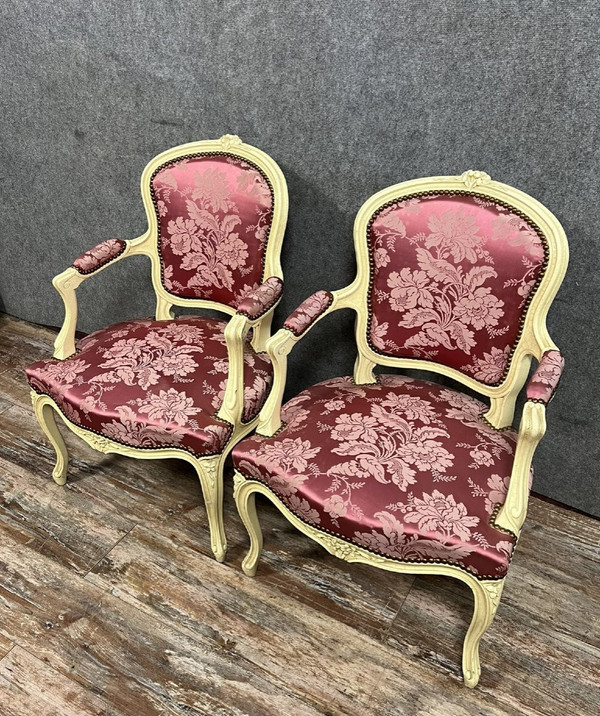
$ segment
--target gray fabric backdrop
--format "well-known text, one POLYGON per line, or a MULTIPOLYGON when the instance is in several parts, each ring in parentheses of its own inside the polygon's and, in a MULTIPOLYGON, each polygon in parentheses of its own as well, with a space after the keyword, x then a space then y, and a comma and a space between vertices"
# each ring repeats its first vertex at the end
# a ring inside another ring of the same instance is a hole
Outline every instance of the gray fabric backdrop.
MULTIPOLYGON (((0 310, 42 324, 59 325, 63 309, 49 281, 80 252, 107 237, 133 238, 146 228, 137 182, 144 165, 153 155, 177 143, 235 133, 268 152, 280 163, 289 183, 291 206, 283 258, 287 289, 275 323, 314 289, 343 287, 354 274, 351 228, 356 210, 369 195, 390 184, 415 177, 480 169, 539 198, 560 218, 569 236, 572 254, 570 271, 549 317, 550 330, 567 357, 567 373, 549 412, 549 435, 536 454, 536 491, 600 516, 597 359, 600 204, 598 161, 598 2, 523 1, 483 2, 446 1, 288 0, 223 1, 13 0, 0 6, 0 260, 0 310)), ((151 314, 153 303, 145 259, 135 258, 116 266, 82 288, 80 329, 88 331, 126 317, 151 314)), ((352 316, 343 312, 310 334, 291 360, 290 394, 317 380, 352 371, 352 316)))

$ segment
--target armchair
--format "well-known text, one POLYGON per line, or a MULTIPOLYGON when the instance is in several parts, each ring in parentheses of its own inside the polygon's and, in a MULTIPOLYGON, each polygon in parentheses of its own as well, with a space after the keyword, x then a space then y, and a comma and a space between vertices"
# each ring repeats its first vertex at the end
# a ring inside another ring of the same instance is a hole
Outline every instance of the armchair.
POLYGON ((223 561, 227 549, 223 523, 223 467, 226 456, 239 439, 253 430, 272 381, 272 368, 265 350, 273 312, 283 289, 280 254, 288 207, 286 182, 277 164, 263 152, 228 134, 216 141, 202 141, 175 147, 155 157, 146 167, 141 177, 141 192, 148 220, 148 230, 135 240, 108 239, 79 257, 52 282, 64 301, 65 321, 56 339, 53 359, 36 362, 26 369, 35 413, 58 458, 52 476, 59 485, 66 482, 68 455, 54 418, 58 414, 66 426, 98 451, 144 459, 179 458, 193 464, 198 474, 206 505, 212 549, 217 560, 223 561), (110 326, 76 341, 77 287, 113 264, 134 255, 149 256, 156 301, 155 319, 137 319, 110 326), (216 310, 232 318, 227 322, 202 316, 173 317, 173 305, 216 310))
POLYGON ((254 500, 257 493, 266 496, 297 529, 343 560, 366 563, 391 572, 446 575, 467 583, 474 595, 474 614, 464 642, 462 665, 465 685, 475 687, 480 677, 479 642, 496 614, 505 579, 526 514, 533 452, 545 431, 545 408, 556 387, 564 362, 546 330, 546 314, 564 276, 568 259, 567 241, 558 220, 536 200, 479 172, 467 171, 462 176, 419 179, 390 187, 370 198, 359 211, 353 229, 358 272, 354 283, 339 291, 318 291, 302 303, 266 345, 274 370, 274 385, 260 415, 257 434, 240 442, 233 451, 236 505, 250 536, 250 549, 241 566, 246 574, 254 577, 263 542, 254 500), (341 308, 354 309, 357 356, 353 376, 330 379, 306 389, 281 408, 289 352, 317 323, 341 308), (423 369, 448 377, 480 394, 488 404, 459 390, 406 375, 375 374, 375 366, 423 369), (526 400, 518 433, 512 427, 516 397, 527 380, 532 357, 540 362, 526 387, 526 400))

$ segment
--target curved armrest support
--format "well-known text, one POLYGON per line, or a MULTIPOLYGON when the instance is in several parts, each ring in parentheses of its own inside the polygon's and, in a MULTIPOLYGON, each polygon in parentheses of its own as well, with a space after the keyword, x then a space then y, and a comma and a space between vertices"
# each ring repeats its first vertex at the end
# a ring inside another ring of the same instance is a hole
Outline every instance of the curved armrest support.
POLYGON ((224 334, 228 353, 228 374, 223 402, 218 414, 219 418, 235 425, 241 421, 244 404, 244 345, 247 333, 252 328, 261 335, 255 336, 260 342, 264 342, 266 332, 270 331, 270 315, 279 301, 283 290, 283 281, 277 277, 270 277, 257 288, 252 290, 245 295, 238 304, 236 313, 227 324, 224 334))
POLYGON ((559 382, 564 366, 564 358, 558 350, 549 350, 543 354, 536 369, 526 385, 526 402, 523 409, 510 482, 505 501, 497 516, 496 525, 512 532, 518 536, 526 516, 530 486, 531 464, 535 450, 546 430, 546 406, 552 398, 559 382))
POLYGON ((496 526, 509 530, 518 536, 526 516, 530 486, 531 465, 534 453, 546 430, 546 406, 551 400, 555 392, 564 368, 564 358, 557 349, 544 352, 526 387, 526 399, 521 419, 510 482, 505 501, 496 518, 496 526))
POLYGON ((100 243, 93 249, 83 254, 76 259, 71 267, 54 277, 53 285, 62 298, 65 309, 65 315, 62 327, 54 343, 54 358, 62 360, 75 353, 75 335, 78 309, 77 305, 76 290, 85 280, 103 270, 108 266, 128 256, 139 254, 148 254, 145 247, 149 234, 147 233, 137 238, 129 241, 113 239, 100 243))
POLYGON ((530 401, 542 403, 546 405, 550 402, 554 395, 561 377, 564 367, 564 359, 559 350, 551 350, 544 353, 536 369, 529 380, 526 389, 526 399, 530 401))
POLYGON ((545 405, 539 402, 527 401, 524 406, 520 424, 511 477, 505 501, 496 518, 495 522, 496 526, 509 531, 518 537, 526 516, 529 495, 532 458, 537 447, 546 430, 545 405))
POLYGON ((351 299, 354 293, 355 287, 351 286, 334 292, 318 291, 305 300, 284 322, 284 327, 275 333, 267 343, 267 350, 273 366, 273 385, 268 398, 260 414, 257 430, 261 435, 272 435, 282 427, 280 411, 287 375, 287 357, 291 350, 318 321, 337 310, 345 308, 354 308, 351 299))

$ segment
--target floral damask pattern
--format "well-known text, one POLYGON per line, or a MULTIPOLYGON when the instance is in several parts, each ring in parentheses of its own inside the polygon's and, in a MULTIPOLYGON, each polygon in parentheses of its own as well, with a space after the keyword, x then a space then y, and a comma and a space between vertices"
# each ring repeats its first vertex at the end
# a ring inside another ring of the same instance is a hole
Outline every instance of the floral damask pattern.
POLYGON ((321 290, 316 292, 304 300, 288 317, 284 323, 284 328, 288 329, 297 337, 301 336, 312 324, 315 320, 325 312, 333 302, 333 296, 329 291, 321 290))
POLYGON ((487 407, 478 400, 436 384, 400 376, 380 375, 377 384, 355 385, 350 378, 336 378, 311 387, 287 403, 282 410, 283 430, 273 437, 254 436, 238 444, 233 453, 235 467, 248 478, 264 482, 301 520, 383 555, 403 561, 441 560, 466 568, 481 578, 501 577, 506 573, 515 542, 514 537, 492 527, 491 520, 495 506, 504 502, 513 462, 517 434, 511 429, 496 431, 481 418, 487 407))
POLYGON ((564 358, 558 350, 545 352, 528 383, 526 389, 526 396, 527 400, 533 400, 547 404, 551 399, 557 387, 564 368, 564 358))
POLYGON ((518 338, 520 321, 545 259, 544 246, 538 233, 522 218, 505 207, 482 197, 456 194, 409 198, 398 202, 377 214, 369 231, 371 258, 372 288, 370 293, 371 319, 369 337, 374 350, 388 355, 430 359, 452 367, 484 383, 492 385, 500 383, 508 366, 511 348, 518 338))
MULTIPOLYGON (((120 323, 93 333, 78 342, 76 355, 63 361, 47 360, 35 363, 27 368, 28 381, 34 390, 51 396, 69 420, 123 444, 142 448, 179 447, 199 456, 221 452, 229 438, 232 426, 214 417, 222 403, 228 369, 228 353, 223 333, 226 323, 206 318, 188 316, 169 321, 137 320, 120 323)), ((271 386, 272 370, 266 354, 256 354, 247 341, 244 356, 244 420, 251 420, 258 412, 271 386)))
POLYGON ((79 256, 73 263, 74 268, 80 273, 85 274, 91 273, 108 263, 122 254, 126 247, 126 242, 120 239, 109 239, 102 242, 90 250, 79 256))
POLYGON ((277 277, 270 277, 262 284, 258 288, 248 291, 237 305, 237 313, 244 315, 253 320, 255 320, 264 314, 275 305, 281 296, 283 288, 283 281, 277 277))
POLYGON ((264 257, 272 218, 273 196, 271 188, 259 170, 246 161, 227 155, 207 154, 181 160, 163 167, 152 179, 151 190, 155 204, 159 228, 158 248, 161 260, 163 285, 167 291, 182 297, 208 299, 234 306, 244 285, 249 289, 256 289, 261 283, 264 257))

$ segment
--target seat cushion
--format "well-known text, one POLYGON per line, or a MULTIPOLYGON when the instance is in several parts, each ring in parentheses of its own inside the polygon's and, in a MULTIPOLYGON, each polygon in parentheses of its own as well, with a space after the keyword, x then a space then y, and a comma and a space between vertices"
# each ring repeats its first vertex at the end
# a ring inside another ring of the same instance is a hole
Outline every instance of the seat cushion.
POLYGON ((483 402, 437 384, 402 376, 382 375, 377 384, 355 385, 350 378, 338 378, 320 383, 299 394, 282 408, 283 429, 273 437, 254 436, 241 442, 233 451, 234 465, 245 477, 263 482, 304 522, 379 554, 403 562, 444 562, 459 566, 482 578, 499 578, 506 574, 516 537, 491 525, 495 509, 504 502, 512 467, 517 434, 513 429, 495 430, 480 417, 487 409, 483 402))
MULTIPOLYGON (((35 391, 51 396, 70 421, 118 442, 138 448, 156 448, 175 447, 203 456, 221 452, 233 431, 230 424, 215 417, 222 403, 228 370, 228 357, 224 334, 225 322, 197 316, 185 316, 170 321, 136 320, 119 323, 91 334, 78 342, 76 355, 62 361, 52 359, 35 363, 27 368, 28 381, 35 391)), ((246 423, 256 416, 268 392, 272 379, 272 369, 267 354, 256 354, 246 341, 244 363, 245 394, 243 419, 246 423)))

